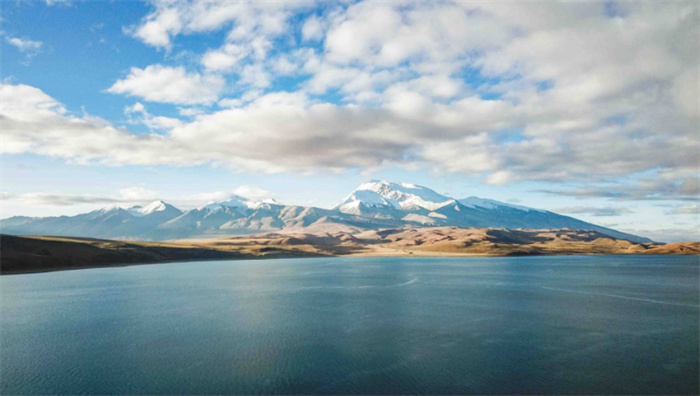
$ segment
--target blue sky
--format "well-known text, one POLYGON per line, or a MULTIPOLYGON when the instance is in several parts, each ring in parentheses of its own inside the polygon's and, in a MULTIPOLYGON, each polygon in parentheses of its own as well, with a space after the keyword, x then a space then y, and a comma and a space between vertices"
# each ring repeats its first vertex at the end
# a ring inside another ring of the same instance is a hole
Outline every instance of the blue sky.
POLYGON ((552 210, 606 226, 662 240, 700 239, 698 208, 698 7, 696 2, 479 3, 247 2, 153 1, 96 2, 92 1, 2 1, 2 217, 74 214, 117 203, 129 206, 160 198, 186 208, 232 193, 274 197, 284 203, 331 207, 365 179, 387 179, 425 185, 457 199, 473 195, 552 210))

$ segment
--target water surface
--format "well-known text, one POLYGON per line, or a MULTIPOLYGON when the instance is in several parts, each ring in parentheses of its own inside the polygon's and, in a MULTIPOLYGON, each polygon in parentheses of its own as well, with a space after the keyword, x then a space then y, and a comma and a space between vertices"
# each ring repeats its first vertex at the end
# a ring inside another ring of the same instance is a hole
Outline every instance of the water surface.
POLYGON ((697 257, 645 256, 571 256, 565 257, 493 258, 333 258, 183 263, 96 269, 1 277, 0 394, 412 394, 545 394, 698 394, 699 338, 699 266, 697 257))

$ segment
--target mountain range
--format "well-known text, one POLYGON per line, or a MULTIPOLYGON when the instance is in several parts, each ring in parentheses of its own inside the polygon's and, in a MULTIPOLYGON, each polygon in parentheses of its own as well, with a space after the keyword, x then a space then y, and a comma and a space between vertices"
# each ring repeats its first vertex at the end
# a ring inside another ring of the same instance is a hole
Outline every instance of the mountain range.
POLYGON ((595 231, 615 238, 640 243, 652 242, 650 239, 621 232, 548 211, 510 204, 472 196, 462 199, 455 199, 438 193, 426 187, 406 183, 372 180, 362 184, 331 209, 326 209, 282 204, 272 199, 257 201, 234 195, 224 202, 213 202, 199 208, 184 211, 162 201, 156 201, 146 206, 104 208, 80 215, 38 218, 21 216, 0 220, 0 229, 4 234, 27 235, 45 235, 138 240, 162 240, 282 232, 297 232, 318 233, 339 231, 353 233, 369 230, 409 227, 438 227, 445 226, 520 229, 559 229, 564 228, 595 231))

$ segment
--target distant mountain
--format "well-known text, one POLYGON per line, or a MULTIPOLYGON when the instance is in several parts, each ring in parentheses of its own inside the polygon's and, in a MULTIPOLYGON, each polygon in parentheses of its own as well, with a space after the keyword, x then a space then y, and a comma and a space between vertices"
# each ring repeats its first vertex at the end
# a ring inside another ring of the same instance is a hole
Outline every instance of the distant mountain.
POLYGON ((156 201, 146 206, 126 208, 113 207, 75 216, 36 218, 17 216, 0 221, 0 230, 5 234, 67 236, 143 240, 160 240, 222 235, 241 235, 283 231, 330 232, 340 231, 354 233, 366 230, 407 227, 435 227, 440 226, 541 229, 565 228, 596 231, 606 235, 639 243, 651 242, 650 239, 621 232, 548 211, 508 204, 493 200, 475 197, 456 199, 438 193, 426 187, 405 183, 372 180, 362 184, 332 209, 284 205, 272 200, 257 201, 238 196, 231 196, 228 200, 210 203, 200 208, 184 211, 162 201, 156 201))
POLYGON ((562 228, 593 230, 620 239, 624 239, 640 243, 652 241, 650 239, 621 232, 589 223, 567 216, 560 215, 552 212, 472 196, 464 199, 454 199, 436 192, 428 188, 411 184, 373 180, 362 184, 333 209, 343 212, 376 218, 400 220, 409 223, 416 223, 426 226, 454 226, 463 227, 547 229, 562 228))
POLYGON ((0 220, 0 229, 9 234, 28 235, 85 236, 107 238, 136 238, 140 235, 170 220, 182 215, 182 211, 169 204, 160 201, 156 201, 144 207, 137 206, 129 208, 114 207, 101 209, 75 216, 68 216, 37 218, 23 217, 14 217, 4 220, 0 220))

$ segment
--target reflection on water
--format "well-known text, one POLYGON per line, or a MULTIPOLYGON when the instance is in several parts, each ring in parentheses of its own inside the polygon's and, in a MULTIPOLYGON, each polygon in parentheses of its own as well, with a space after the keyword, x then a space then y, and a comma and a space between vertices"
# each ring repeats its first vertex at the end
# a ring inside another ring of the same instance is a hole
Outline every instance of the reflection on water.
POLYGON ((495 394, 585 394, 698 394, 699 267, 697 257, 592 256, 584 257, 478 258, 361 258, 181 263, 0 277, 2 299, 0 393, 185 394, 277 393, 292 394, 451 394, 462 393, 495 394))

